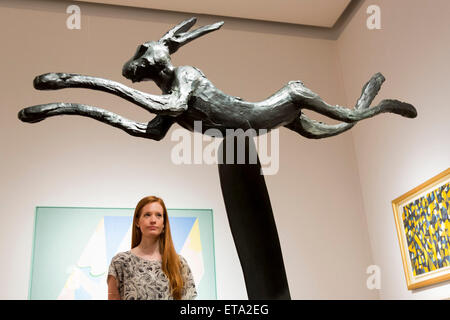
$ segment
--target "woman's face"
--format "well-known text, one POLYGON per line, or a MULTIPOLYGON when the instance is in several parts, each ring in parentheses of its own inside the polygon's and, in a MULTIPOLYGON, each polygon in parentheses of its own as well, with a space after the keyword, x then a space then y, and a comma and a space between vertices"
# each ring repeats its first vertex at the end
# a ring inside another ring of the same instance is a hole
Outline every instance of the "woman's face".
POLYGON ((164 220, 163 209, 161 205, 157 202, 147 203, 144 207, 142 207, 140 216, 138 220, 138 225, 141 231, 143 237, 159 237, 163 231, 164 225, 164 220))

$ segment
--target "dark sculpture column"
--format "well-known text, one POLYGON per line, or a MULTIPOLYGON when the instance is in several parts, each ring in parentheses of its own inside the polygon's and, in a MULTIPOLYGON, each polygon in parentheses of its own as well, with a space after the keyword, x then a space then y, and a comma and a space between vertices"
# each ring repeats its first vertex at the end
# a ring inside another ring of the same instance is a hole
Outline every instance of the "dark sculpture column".
POLYGON ((260 174, 261 167, 258 156, 256 165, 248 162, 249 151, 254 151, 257 156, 255 144, 252 138, 245 137, 245 150, 246 160, 245 164, 237 164, 237 141, 244 138, 240 136, 229 136, 224 138, 219 149, 223 154, 219 153, 219 159, 223 159, 223 163, 219 163, 218 167, 222 191, 230 227, 243 271, 249 300, 262 300, 266 299, 275 300, 290 300, 290 294, 278 235, 264 176, 260 174), (234 159, 233 164, 227 164, 226 158, 227 144, 229 148, 234 148, 234 159))

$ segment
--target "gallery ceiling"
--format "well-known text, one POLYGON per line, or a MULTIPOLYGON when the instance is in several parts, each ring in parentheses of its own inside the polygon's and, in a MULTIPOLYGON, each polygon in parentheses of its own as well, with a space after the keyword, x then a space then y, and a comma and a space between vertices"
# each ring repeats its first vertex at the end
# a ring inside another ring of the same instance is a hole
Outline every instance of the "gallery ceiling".
POLYGON ((221 0, 192 0, 188 1, 182 0, 104 0, 79 0, 77 1, 136 7, 199 14, 268 21, 304 25, 319 27, 332 28, 344 12, 346 8, 353 0, 284 0, 280 1, 274 0, 229 0, 225 1, 221 0))

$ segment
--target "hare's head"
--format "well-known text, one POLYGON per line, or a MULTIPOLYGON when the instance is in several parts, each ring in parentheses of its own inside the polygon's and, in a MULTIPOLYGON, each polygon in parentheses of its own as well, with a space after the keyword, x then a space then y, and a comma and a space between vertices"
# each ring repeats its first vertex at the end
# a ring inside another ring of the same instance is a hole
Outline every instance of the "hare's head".
POLYGON ((156 80, 164 70, 171 67, 171 60, 169 50, 167 47, 159 42, 151 41, 152 42, 147 42, 138 46, 136 53, 124 66, 122 72, 123 76, 135 82, 146 80, 156 80))
POLYGON ((171 61, 170 55, 178 50, 183 45, 203 35, 218 29, 223 25, 223 22, 219 22, 212 25, 205 26, 192 31, 188 31, 196 22, 196 18, 191 18, 180 23, 165 34, 160 40, 147 42, 139 45, 135 54, 123 67, 122 73, 124 77, 135 82, 146 80, 158 81, 164 73, 166 76, 173 68, 171 61))

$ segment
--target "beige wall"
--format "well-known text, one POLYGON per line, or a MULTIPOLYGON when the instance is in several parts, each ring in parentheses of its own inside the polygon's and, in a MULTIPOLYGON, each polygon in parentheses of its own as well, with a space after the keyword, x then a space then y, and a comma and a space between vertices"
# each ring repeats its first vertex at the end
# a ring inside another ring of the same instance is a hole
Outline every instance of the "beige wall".
MULTIPOLYGON (((229 228, 220 188, 217 167, 213 165, 174 165, 170 160, 170 152, 175 143, 170 140, 172 129, 164 140, 158 142, 132 137, 121 131, 90 119, 70 116, 52 118, 34 125, 20 123, 16 114, 22 107, 55 101, 78 102, 99 106, 136 120, 145 121, 151 118, 136 106, 105 93, 79 89, 43 92, 32 89, 32 79, 39 74, 49 72, 76 72, 112 79, 151 93, 160 93, 151 83, 132 84, 120 76, 122 64, 133 54, 137 44, 160 37, 174 24, 189 16, 180 14, 96 5, 81 4, 82 16, 82 30, 68 30, 65 26, 67 1, 14 1, 0 1, 0 19, 2 51, 0 85, 2 89, 0 127, 1 162, 0 264, 0 299, 27 299, 30 270, 34 211, 35 206, 134 207, 138 199, 147 194, 157 194, 164 198, 169 208, 210 208, 214 210, 218 297, 222 299, 247 299, 239 262, 229 228)), ((292 298, 297 299, 378 299, 378 292, 366 289, 366 268, 373 263, 362 199, 352 136, 350 132, 320 141, 310 141, 282 127, 280 131, 280 170, 277 174, 266 178, 280 237, 292 298)), ((193 65, 199 68, 223 91, 250 100, 260 100, 272 94, 290 80, 300 79, 330 103, 345 104, 343 78, 337 54, 337 42, 324 39, 314 39, 314 35, 295 27, 229 19, 221 30, 193 42, 173 56, 175 65, 193 65)), ((388 125, 397 120, 396 128, 413 123, 392 117, 385 117, 388 125)), ((204 25, 215 21, 212 17, 201 16, 198 23, 204 25)), ((397 139, 407 139, 411 135, 396 131, 397 139)), ((359 89, 366 79, 365 75, 357 81, 359 89)), ((409 91, 397 92, 409 97, 409 91)), ((389 90, 382 93, 391 96, 389 90)))
POLYGON ((449 104, 450 98, 449 83, 450 65, 448 61, 450 56, 450 21, 447 16, 450 11, 450 2, 446 0, 438 0, 427 2, 415 0, 377 1, 365 1, 337 42, 339 56, 342 66, 345 91, 349 103, 360 95, 360 85, 376 71, 382 72, 387 77, 376 102, 383 98, 395 98, 406 101, 416 106, 418 110, 418 118, 413 120, 387 115, 363 122, 352 130, 370 239, 374 263, 380 266, 382 275, 380 295, 381 299, 435 299, 450 298, 450 281, 414 291, 407 291, 391 205, 391 201, 449 167, 450 163, 450 149, 448 144, 450 111, 449 104), (381 30, 367 30, 366 25, 366 9, 369 4, 377 4, 381 10, 381 30))

